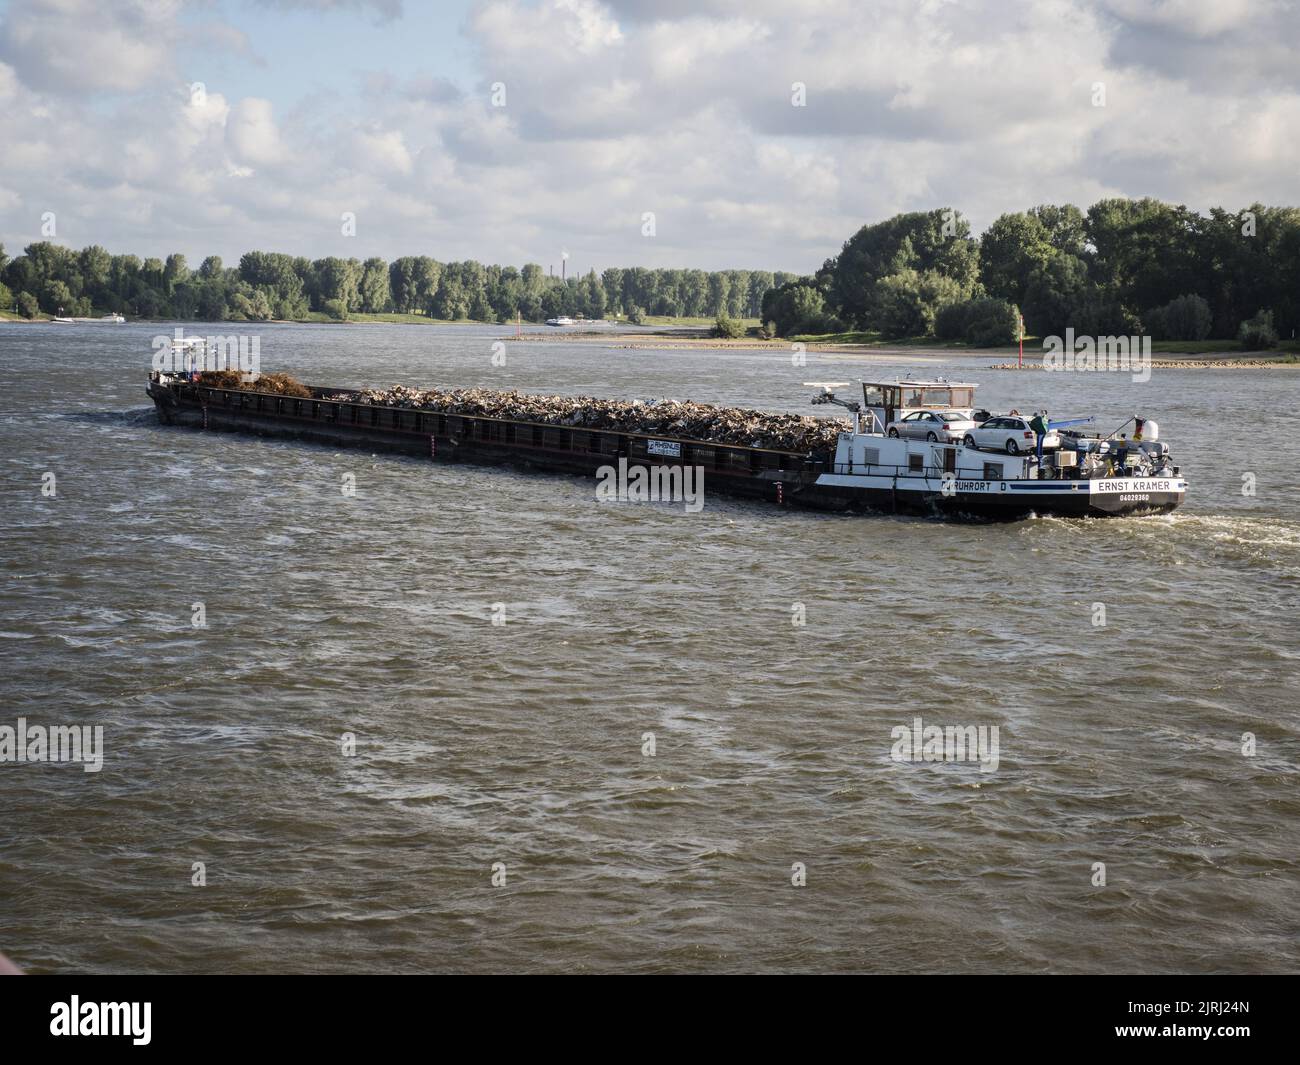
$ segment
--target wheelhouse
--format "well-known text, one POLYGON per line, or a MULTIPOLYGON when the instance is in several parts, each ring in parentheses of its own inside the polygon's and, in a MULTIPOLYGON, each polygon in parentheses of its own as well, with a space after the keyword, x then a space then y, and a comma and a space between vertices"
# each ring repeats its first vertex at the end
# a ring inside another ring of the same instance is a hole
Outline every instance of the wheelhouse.
POLYGON ((971 383, 955 383, 939 379, 930 381, 863 382, 863 410, 864 420, 873 432, 883 432, 888 423, 915 411, 958 411, 970 418, 974 408, 974 393, 978 385, 971 383))

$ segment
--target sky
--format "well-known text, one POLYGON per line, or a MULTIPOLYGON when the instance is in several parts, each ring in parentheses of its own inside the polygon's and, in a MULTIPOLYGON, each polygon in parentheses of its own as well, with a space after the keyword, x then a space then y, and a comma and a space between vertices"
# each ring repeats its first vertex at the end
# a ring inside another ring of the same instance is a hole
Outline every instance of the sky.
POLYGON ((147 255, 221 256, 230 264, 246 249, 391 260, 403 254, 559 267, 566 253, 570 272, 629 265, 814 271, 861 225, 903 211, 955 207, 980 231, 999 215, 1041 203, 1090 204, 1106 196, 1152 196, 1196 209, 1295 204, 1300 157, 1300 69, 1291 49, 1300 27, 1300 0, 492 0, 0 0, 0 241, 11 256, 36 239, 147 255))

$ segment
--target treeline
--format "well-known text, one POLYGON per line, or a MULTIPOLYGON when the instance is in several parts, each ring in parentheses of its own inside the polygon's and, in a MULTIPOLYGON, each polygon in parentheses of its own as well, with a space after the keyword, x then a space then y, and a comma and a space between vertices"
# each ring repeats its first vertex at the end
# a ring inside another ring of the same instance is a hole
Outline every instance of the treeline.
POLYGON ((407 256, 388 263, 381 259, 308 258, 256 251, 243 254, 237 267, 226 267, 218 256, 209 256, 193 271, 182 254, 142 260, 134 255, 113 255, 98 245, 76 251, 47 241, 28 245, 23 254, 8 260, 0 244, 0 307, 31 318, 41 313, 81 317, 114 310, 132 317, 219 320, 301 319, 316 311, 343 320, 353 313, 415 312, 438 319, 507 322, 519 317, 534 322, 561 315, 594 319, 617 315, 637 320, 646 315, 758 317, 765 293, 796 275, 769 271, 614 268, 562 280, 532 263, 519 268, 473 262, 440 262, 426 256, 407 256))
POLYGON ((875 330, 887 338, 930 336, 985 346, 1015 342, 1021 311, 1028 336, 1063 335, 1071 326, 1079 336, 1138 335, 1170 340, 1239 339, 1247 347, 1268 347, 1300 328, 1300 209, 1256 206, 1235 214, 1216 207, 1207 215, 1149 199, 1103 199, 1084 212, 1072 205, 1046 205, 1000 217, 977 239, 959 212, 947 210, 903 214, 859 229, 815 275, 779 284, 763 298, 761 316, 778 335, 875 330))

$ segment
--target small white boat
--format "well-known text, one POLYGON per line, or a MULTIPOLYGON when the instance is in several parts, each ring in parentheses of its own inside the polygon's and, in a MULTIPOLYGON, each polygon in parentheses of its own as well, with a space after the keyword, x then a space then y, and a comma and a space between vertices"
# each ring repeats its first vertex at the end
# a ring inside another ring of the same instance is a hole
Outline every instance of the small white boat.
POLYGON ((574 326, 580 324, 578 320, 572 318, 567 316, 560 316, 551 319, 547 319, 545 323, 548 326, 558 327, 569 326, 574 326))
POLYGON ((110 313, 102 316, 99 320, 103 322, 118 323, 125 323, 126 319, 122 315, 115 313, 110 313))

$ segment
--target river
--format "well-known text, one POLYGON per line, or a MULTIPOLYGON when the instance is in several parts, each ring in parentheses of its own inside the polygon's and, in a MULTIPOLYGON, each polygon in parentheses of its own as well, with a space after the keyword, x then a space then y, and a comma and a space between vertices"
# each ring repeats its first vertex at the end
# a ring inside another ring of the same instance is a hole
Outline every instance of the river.
POLYGON ((810 413, 808 381, 938 374, 977 381, 983 406, 1093 416, 1107 429, 1136 413, 1156 418, 1191 486, 1183 509, 1160 517, 960 525, 913 518, 828 515, 710 496, 699 514, 670 503, 596 503, 591 481, 160 427, 143 390, 158 325, 0 325, 0 574, 0 722, 103 726, 103 765, 0 764, 0 950, 31 972, 1295 972, 1299 966, 1300 575, 1299 372, 1158 369, 1146 384, 1122 374, 991 371, 995 358, 886 361, 762 351, 640 350, 548 338, 493 345, 509 326, 225 325, 259 335, 262 367, 319 384, 479 386, 632 398, 669 397, 810 413), (895 761, 895 728, 923 724, 997 728, 998 763, 895 761))

